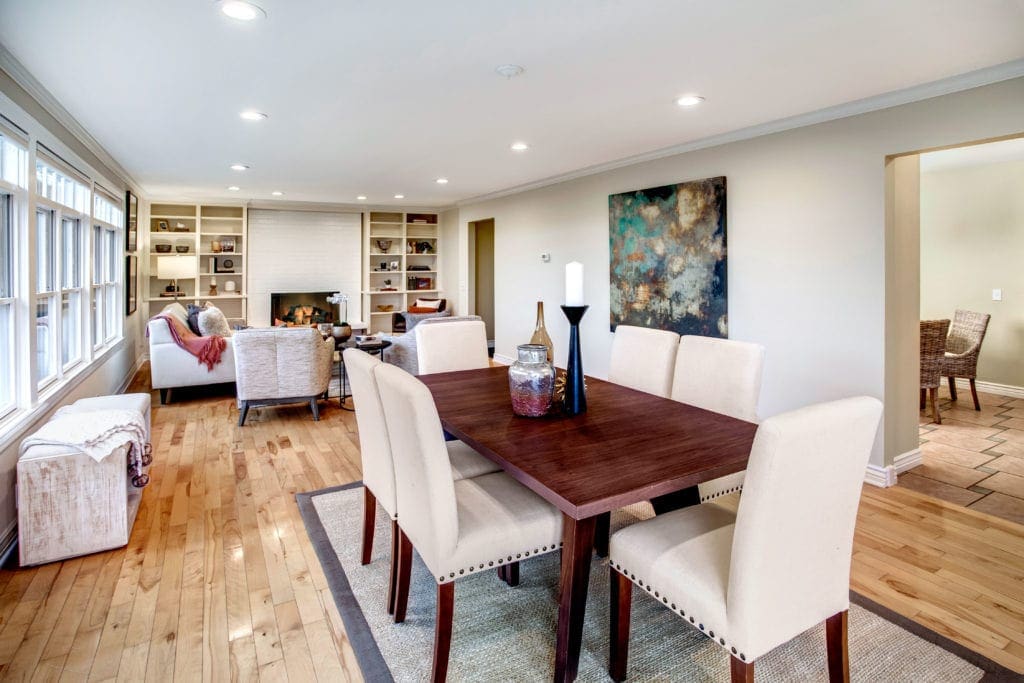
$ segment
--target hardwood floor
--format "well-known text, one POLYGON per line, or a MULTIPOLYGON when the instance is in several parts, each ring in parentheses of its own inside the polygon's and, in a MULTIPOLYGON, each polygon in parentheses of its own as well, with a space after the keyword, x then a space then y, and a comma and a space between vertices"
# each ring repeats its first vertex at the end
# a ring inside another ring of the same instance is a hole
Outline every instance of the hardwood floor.
MULTIPOLYGON (((292 494, 358 480, 360 473, 354 415, 329 404, 315 424, 306 406, 254 409, 245 427, 239 429, 232 397, 183 398, 183 402, 153 409, 154 468, 130 542, 126 548, 35 568, 0 571, 0 676, 5 680, 101 681, 106 680, 266 680, 270 681, 357 680, 361 677, 325 579, 305 532, 292 494)), ((855 590, 1019 672, 1024 670, 1024 527, 897 487, 884 490, 865 485, 855 543, 852 583, 855 590)), ((148 388, 148 376, 141 375, 136 384, 148 388)))

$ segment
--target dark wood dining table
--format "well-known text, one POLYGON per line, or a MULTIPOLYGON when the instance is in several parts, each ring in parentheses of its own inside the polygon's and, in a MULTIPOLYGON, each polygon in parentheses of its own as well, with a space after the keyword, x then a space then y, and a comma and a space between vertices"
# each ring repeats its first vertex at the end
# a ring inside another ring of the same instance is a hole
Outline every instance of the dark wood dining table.
POLYGON ((592 551, 597 523, 614 509, 682 490, 746 468, 757 425, 594 378, 587 377, 587 412, 571 417, 556 414, 540 418, 519 417, 512 413, 506 366, 419 376, 432 392, 443 428, 501 466, 510 475, 558 508, 563 513, 563 540, 561 560, 561 590, 556 641, 555 681, 574 681, 578 668, 592 551))

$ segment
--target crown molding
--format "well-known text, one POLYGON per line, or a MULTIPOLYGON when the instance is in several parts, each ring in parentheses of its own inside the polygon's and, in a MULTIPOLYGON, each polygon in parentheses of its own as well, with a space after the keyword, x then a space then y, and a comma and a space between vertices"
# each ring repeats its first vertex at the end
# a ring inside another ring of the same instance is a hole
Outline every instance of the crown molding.
POLYGON ((16 58, 4 45, 0 43, 0 68, 4 71, 66 129, 101 162, 118 175, 135 190, 142 187, 124 168, 60 103, 16 58))
POLYGON ((649 161, 795 129, 894 107, 1004 81, 1024 76, 1024 58, 1009 62, 906 88, 736 130, 600 164, 458 201, 455 206, 460 207, 500 198, 649 161))

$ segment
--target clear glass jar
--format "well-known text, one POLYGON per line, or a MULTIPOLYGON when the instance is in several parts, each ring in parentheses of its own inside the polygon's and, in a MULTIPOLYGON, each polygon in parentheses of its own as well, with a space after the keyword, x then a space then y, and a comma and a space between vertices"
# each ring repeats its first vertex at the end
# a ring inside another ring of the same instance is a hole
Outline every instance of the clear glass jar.
POLYGON ((544 416, 551 410, 556 376, 554 366, 547 361, 548 348, 542 344, 524 344, 517 347, 518 359, 509 367, 509 383, 513 411, 517 416, 536 417, 544 416))

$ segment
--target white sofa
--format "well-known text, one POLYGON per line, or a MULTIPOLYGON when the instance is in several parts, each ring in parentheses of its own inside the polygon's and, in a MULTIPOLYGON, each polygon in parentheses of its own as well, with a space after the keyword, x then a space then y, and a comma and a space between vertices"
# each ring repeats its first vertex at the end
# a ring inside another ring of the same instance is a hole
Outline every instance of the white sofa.
MULTIPOLYGON (((148 323, 149 350, 152 388, 160 390, 161 405, 168 402, 171 388, 235 382, 235 367, 233 341, 231 337, 226 338, 227 345, 222 354, 220 362, 210 370, 194 356, 176 344, 171 334, 166 321, 152 318, 148 323)), ((159 313, 174 316, 187 327, 187 310, 180 304, 175 302, 167 306, 159 313)))

